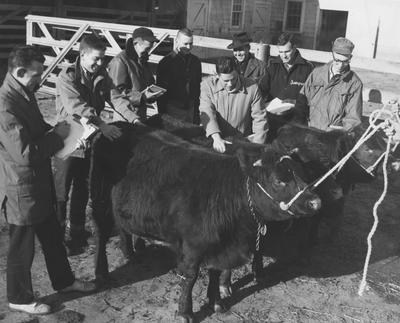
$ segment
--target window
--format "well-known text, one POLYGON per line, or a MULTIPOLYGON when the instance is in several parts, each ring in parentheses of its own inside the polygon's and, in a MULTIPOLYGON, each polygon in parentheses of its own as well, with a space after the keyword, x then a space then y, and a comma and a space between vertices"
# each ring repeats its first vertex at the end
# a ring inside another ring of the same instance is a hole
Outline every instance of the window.
POLYGON ((285 15, 285 20, 284 25, 285 31, 297 32, 301 32, 302 30, 302 25, 303 5, 303 1, 289 0, 288 2, 287 0, 285 15))
POLYGON ((232 0, 232 6, 231 25, 233 27, 240 27, 242 26, 244 7, 244 0, 232 0))

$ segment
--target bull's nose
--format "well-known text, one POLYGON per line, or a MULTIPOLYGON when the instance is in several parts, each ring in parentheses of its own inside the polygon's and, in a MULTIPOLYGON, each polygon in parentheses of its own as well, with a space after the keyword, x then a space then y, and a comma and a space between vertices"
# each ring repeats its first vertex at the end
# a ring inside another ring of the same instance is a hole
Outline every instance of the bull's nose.
POLYGON ((316 198, 312 199, 307 202, 308 208, 314 211, 316 211, 320 209, 321 207, 321 202, 320 198, 316 198))

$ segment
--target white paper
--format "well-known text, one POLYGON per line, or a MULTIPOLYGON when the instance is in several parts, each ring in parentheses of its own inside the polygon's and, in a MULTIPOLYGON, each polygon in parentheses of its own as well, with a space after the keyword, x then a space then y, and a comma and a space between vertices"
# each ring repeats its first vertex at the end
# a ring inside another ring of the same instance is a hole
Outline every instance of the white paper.
POLYGON ((54 155, 59 158, 64 159, 66 158, 82 145, 82 143, 90 137, 97 129, 93 126, 87 123, 88 119, 83 117, 79 121, 75 119, 71 116, 67 116, 65 120, 70 126, 70 132, 68 136, 64 141, 64 147, 54 155))
POLYGON ((294 104, 289 102, 284 102, 278 98, 275 98, 267 104, 266 108, 268 112, 275 114, 280 114, 293 108, 294 106, 294 104))

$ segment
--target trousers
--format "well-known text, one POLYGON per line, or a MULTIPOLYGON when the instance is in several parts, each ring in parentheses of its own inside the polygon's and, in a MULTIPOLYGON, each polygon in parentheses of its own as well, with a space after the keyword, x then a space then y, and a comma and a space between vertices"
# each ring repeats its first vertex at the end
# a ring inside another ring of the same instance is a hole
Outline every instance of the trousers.
MULTIPOLYGON (((90 162, 89 156, 85 156, 85 158, 69 157, 65 160, 55 157, 53 160, 55 186, 57 201, 58 203, 67 202, 70 191, 71 189, 70 206, 70 222, 71 232, 75 230, 80 231, 84 230, 86 214, 86 208, 89 196, 88 185, 88 181, 90 162)), ((62 215, 58 215, 60 224, 65 227, 65 211, 62 215)))
POLYGON ((6 274, 7 280, 7 298, 10 303, 19 304, 26 304, 31 303, 34 299, 31 276, 31 268, 35 251, 35 234, 41 245, 45 259, 47 269, 52 286, 56 290, 62 289, 70 285, 74 282, 75 278, 71 270, 68 260, 62 237, 62 230, 56 218, 56 214, 50 214, 43 222, 33 225, 27 226, 9 225, 9 245, 6 274))

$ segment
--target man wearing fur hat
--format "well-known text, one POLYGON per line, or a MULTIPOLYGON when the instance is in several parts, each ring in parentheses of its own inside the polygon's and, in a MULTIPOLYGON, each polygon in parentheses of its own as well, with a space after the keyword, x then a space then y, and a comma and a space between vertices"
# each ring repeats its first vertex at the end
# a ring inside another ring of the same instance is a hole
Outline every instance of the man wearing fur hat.
POLYGON ((362 107, 362 91, 363 85, 357 74, 350 69, 350 63, 352 56, 354 45, 351 41, 343 37, 339 37, 334 42, 332 48, 332 61, 320 67, 315 68, 306 81, 303 87, 300 91, 295 108, 295 120, 306 123, 310 126, 326 131, 334 129, 342 129, 346 131, 351 130, 361 123, 362 107))
POLYGON ((233 35, 233 42, 226 47, 233 50, 233 55, 235 59, 237 70, 240 75, 246 78, 250 78, 257 82, 258 82, 265 72, 266 64, 262 61, 254 57, 254 56, 250 51, 250 43, 252 40, 246 32, 241 32, 233 35))

